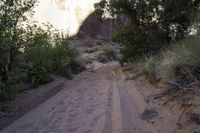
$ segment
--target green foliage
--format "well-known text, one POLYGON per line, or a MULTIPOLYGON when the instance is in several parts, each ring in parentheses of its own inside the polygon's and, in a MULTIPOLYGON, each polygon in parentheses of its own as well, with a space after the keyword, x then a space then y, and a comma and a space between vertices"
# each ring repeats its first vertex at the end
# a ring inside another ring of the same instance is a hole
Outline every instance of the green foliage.
POLYGON ((181 41, 175 42, 170 45, 167 49, 160 54, 159 55, 160 59, 159 59, 155 56, 153 56, 142 61, 142 63, 138 63, 138 70, 140 75, 143 74, 149 78, 151 82, 156 81, 159 76, 163 82, 168 83, 173 86, 178 87, 186 88, 191 87, 195 85, 199 86, 200 76, 200 52, 199 54, 200 48, 200 37, 198 36, 193 36, 195 37, 190 37, 181 41))
POLYGON ((31 11, 36 1, 34 0, 11 0, 1 0, 0 5, 0 30, 1 28, 0 35, 0 73, 6 81, 8 77, 7 76, 9 71, 12 69, 13 63, 15 60, 15 58, 18 53, 18 50, 23 47, 21 46, 25 43, 23 37, 24 34, 24 29, 18 25, 19 23, 23 22, 26 18, 24 14, 29 11, 31 11))
POLYGON ((189 29, 193 22, 191 18, 194 17, 195 19, 198 12, 199 6, 200 1, 198 0, 171 0, 165 1, 167 0, 162 0, 160 4, 162 6, 162 10, 160 11, 159 12, 159 22, 161 23, 162 27, 167 34, 167 37, 168 41, 173 40, 179 40, 183 38, 187 35, 190 30, 189 29))
POLYGON ((121 63, 126 62, 145 55, 146 56, 151 55, 157 52, 162 48, 164 48, 173 40, 180 40, 188 35, 189 30, 193 22, 191 18, 196 16, 199 7, 200 1, 198 0, 159 0, 161 1, 155 0, 131 0, 127 1, 115 0, 105 1, 107 0, 103 0, 95 5, 96 11, 98 15, 109 14, 115 17, 120 16, 124 16, 129 19, 129 24, 119 29, 114 35, 114 41, 120 42, 120 43, 124 44, 124 49, 121 50, 122 56, 121 63))
POLYGON ((18 58, 20 55, 20 49, 24 47, 25 42, 24 38, 25 32, 25 30, 20 24, 26 20, 25 13, 27 12, 31 12, 36 2, 35 0, 1 0, 0 5, 0 58, 0 102, 5 101, 12 99, 14 95, 17 91, 17 86, 22 83, 23 75, 24 74, 22 71, 18 72, 16 72, 20 69, 16 69, 16 67, 18 63, 18 58))
POLYGON ((117 58, 117 56, 115 51, 113 47, 111 46, 108 45, 110 44, 103 46, 102 50, 98 53, 96 57, 98 61, 102 62, 106 62, 110 61, 118 59, 117 58))
POLYGON ((136 71, 135 75, 131 78, 134 79, 142 75, 145 75, 151 83, 154 83, 158 81, 159 79, 159 70, 160 60, 155 56, 151 56, 149 57, 143 58, 139 60, 136 61, 136 65, 135 65, 137 73, 136 71))
POLYGON ((31 69, 29 69, 27 70, 28 74, 27 75, 30 79, 31 83, 36 84, 40 84, 48 82, 49 80, 46 68, 44 67, 38 66, 36 66, 31 69))
POLYGON ((166 45, 165 39, 165 35, 159 28, 155 26, 149 27, 149 29, 144 29, 137 27, 132 26, 134 25, 129 25, 126 27, 124 27, 118 30, 118 31, 114 33, 113 38, 114 41, 120 42, 124 44, 124 48, 121 51, 122 56, 121 57, 121 61, 123 65, 123 62, 128 62, 144 56, 153 55, 155 54, 162 48, 166 45))
POLYGON ((18 78, 15 76, 11 76, 11 74, 6 82, 4 82, 0 81, 0 103, 6 101, 12 100, 14 97, 14 96, 17 92, 18 87, 17 82, 18 84, 18 78))
POLYGON ((156 76, 157 72, 156 68, 158 63, 157 64, 158 60, 155 59, 157 58, 151 57, 148 59, 147 60, 145 66, 143 70, 144 70, 144 74, 149 78, 150 82, 152 82, 152 83, 156 81, 157 79, 157 74, 156 76))
POLYGON ((53 38, 54 42, 54 45, 52 50, 51 51, 51 55, 50 59, 53 61, 52 68, 55 72, 56 70, 58 74, 62 74, 66 76, 70 76, 70 73, 76 73, 82 71, 84 68, 81 58, 81 56, 80 52, 76 46, 72 46, 68 41, 67 37, 62 34, 62 33, 60 34, 56 33, 58 34, 54 34, 53 38))
POLYGON ((49 74, 50 73, 60 74, 61 75, 70 77, 74 73, 82 71, 84 67, 81 63, 79 51, 74 47, 71 46, 68 41, 68 36, 58 31, 49 25, 43 25, 40 27, 36 25, 32 24, 28 24, 26 21, 25 13, 31 12, 37 0, 2 0, 0 3, 0 29, 1 27, 0 36, 0 102, 11 100, 20 87, 22 85, 27 83, 34 85, 45 83, 50 81, 49 74))
POLYGON ((100 15, 101 19, 104 19, 105 18, 104 14, 106 13, 106 9, 105 9, 107 6, 107 1, 105 0, 100 1, 98 4, 97 2, 94 6, 95 8, 95 12, 99 17, 100 15))
POLYGON ((169 80, 173 80, 173 82, 177 82, 179 84, 183 85, 187 85, 195 82, 199 82, 200 78, 200 52, 199 54, 200 49, 200 45, 199 40, 200 42, 200 37, 198 36, 194 37, 192 37, 184 40, 180 42, 172 44, 169 50, 165 54, 165 56, 168 56, 164 58, 168 58, 171 59, 171 64, 170 62, 171 70, 172 71, 169 75, 169 80))
POLYGON ((66 35, 52 28, 51 26, 47 25, 48 26, 43 26, 43 28, 37 27, 38 26, 29 27, 28 34, 28 41, 24 49, 24 56, 26 63, 28 66, 30 70, 29 74, 31 74, 33 79, 32 78, 32 82, 37 84, 38 83, 46 82, 46 79, 48 79, 48 75, 47 73, 51 72, 65 76, 66 76, 70 77, 73 72, 80 71, 81 66, 83 68, 82 64, 79 62, 78 57, 80 56, 78 51, 77 51, 75 47, 72 47, 69 43, 66 35))

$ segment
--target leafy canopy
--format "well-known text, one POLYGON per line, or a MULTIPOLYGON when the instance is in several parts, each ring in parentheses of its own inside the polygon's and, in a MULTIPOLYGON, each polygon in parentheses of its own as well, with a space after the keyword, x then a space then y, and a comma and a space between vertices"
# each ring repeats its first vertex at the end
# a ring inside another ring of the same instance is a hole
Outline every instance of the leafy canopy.
POLYGON ((114 39, 121 43, 125 44, 125 49, 122 50, 122 56, 124 52, 126 58, 134 58, 138 56, 141 56, 145 54, 153 53, 166 46, 173 40, 179 40, 187 36, 191 26, 192 26, 193 22, 191 18, 196 15, 199 8, 200 0, 103 0, 96 4, 95 5, 97 15, 102 16, 102 20, 105 18, 105 14, 109 14, 114 17, 122 16, 126 17, 130 22, 122 28, 117 31, 114 36, 114 39))
POLYGON ((19 49, 22 48, 23 44, 26 43, 23 37, 24 35, 25 29, 20 26, 21 22, 25 21, 26 17, 25 14, 27 12, 33 11, 32 10, 36 2, 36 0, 1 0, 0 3, 0 50, 0 73, 5 79, 7 78, 7 74, 12 68, 12 66, 19 49))

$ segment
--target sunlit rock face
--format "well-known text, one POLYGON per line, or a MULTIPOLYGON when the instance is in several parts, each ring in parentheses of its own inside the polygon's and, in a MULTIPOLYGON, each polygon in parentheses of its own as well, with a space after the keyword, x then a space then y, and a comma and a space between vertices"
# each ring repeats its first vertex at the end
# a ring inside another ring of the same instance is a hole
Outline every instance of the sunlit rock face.
POLYGON ((113 32, 117 31, 115 30, 117 29, 123 25, 126 25, 128 21, 125 17, 121 16, 116 18, 108 18, 104 20, 103 21, 98 18, 95 14, 96 13, 93 13, 89 15, 86 20, 84 20, 83 24, 81 26, 77 35, 78 38, 85 38, 89 37, 102 40, 110 40, 112 37, 113 32))
POLYGON ((51 24, 58 29, 63 30, 66 32, 68 32, 71 36, 76 34, 82 24, 86 19, 94 10, 94 3, 96 3, 100 0, 39 0, 39 2, 35 8, 34 11, 35 11, 35 15, 33 16, 33 20, 42 23, 47 23, 47 22, 51 24))

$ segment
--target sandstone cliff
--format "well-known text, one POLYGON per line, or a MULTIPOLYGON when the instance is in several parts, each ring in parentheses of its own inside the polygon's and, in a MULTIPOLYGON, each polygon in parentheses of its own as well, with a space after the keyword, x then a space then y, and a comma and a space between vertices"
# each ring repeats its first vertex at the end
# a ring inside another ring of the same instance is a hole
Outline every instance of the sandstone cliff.
POLYGON ((85 37, 91 37, 91 38, 107 40, 110 39, 115 27, 116 27, 123 23, 123 19, 122 18, 114 19, 107 19, 103 22, 99 20, 97 16, 94 13, 94 3, 96 3, 100 0, 39 0, 39 1, 38 5, 34 8, 35 14, 33 17, 33 19, 40 22, 41 23, 47 23, 47 22, 51 24, 55 27, 66 32, 71 36, 78 35, 76 36, 81 38, 85 37))

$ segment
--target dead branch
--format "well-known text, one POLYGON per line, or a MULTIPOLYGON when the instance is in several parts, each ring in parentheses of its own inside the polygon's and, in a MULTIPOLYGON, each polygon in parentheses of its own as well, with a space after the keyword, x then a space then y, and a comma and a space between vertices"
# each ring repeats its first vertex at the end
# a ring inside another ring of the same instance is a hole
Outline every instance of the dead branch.
POLYGON ((181 118, 182 119, 184 114, 187 109, 186 110, 185 106, 182 112, 179 117, 178 122, 176 123, 179 128, 182 128, 181 122, 181 118))

